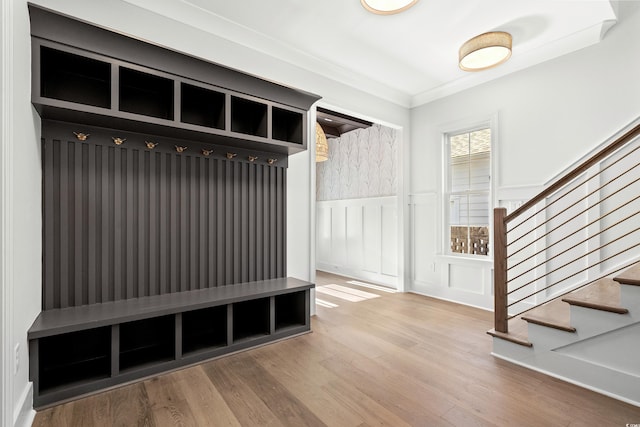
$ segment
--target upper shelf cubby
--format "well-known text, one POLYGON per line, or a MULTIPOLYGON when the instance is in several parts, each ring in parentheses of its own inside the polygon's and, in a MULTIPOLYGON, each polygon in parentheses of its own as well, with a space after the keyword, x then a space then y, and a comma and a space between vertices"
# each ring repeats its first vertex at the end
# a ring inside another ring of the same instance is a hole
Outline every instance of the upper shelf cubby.
POLYGON ((128 112, 168 120, 173 120, 174 114, 174 81, 167 78, 123 67, 120 67, 119 83, 119 105, 120 111, 128 112))
POLYGON ((42 46, 40 54, 40 85, 42 97, 49 98, 87 105, 105 108, 111 108, 111 67, 109 63, 87 57, 42 46))
POLYGON ((224 93, 185 83, 181 83, 181 122, 216 129, 225 129, 225 95, 224 93))
POLYGON ((261 137, 267 137, 267 111, 268 109, 266 104, 234 96, 231 99, 231 131, 261 137))
POLYGON ((308 110, 320 97, 152 44, 29 4, 31 24, 33 59, 33 81, 32 102, 43 118, 157 135, 254 150, 290 154, 307 149, 308 110))

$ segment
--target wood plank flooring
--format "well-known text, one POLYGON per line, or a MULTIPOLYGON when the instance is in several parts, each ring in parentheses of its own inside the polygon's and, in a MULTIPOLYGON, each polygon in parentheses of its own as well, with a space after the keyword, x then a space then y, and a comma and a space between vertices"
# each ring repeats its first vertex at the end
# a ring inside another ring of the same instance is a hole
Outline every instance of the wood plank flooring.
POLYGON ((485 332, 492 327, 492 313, 412 294, 390 293, 348 284, 342 277, 319 272, 317 286, 335 284, 330 294, 318 293, 318 297, 336 308, 317 306, 317 314, 312 320, 312 333, 212 361, 41 411, 36 416, 33 426, 346 426, 624 426, 628 423, 640 423, 640 409, 584 389, 502 361, 491 356, 491 339, 485 332), (381 297, 352 301, 335 295, 350 290, 362 298, 362 291, 381 297))

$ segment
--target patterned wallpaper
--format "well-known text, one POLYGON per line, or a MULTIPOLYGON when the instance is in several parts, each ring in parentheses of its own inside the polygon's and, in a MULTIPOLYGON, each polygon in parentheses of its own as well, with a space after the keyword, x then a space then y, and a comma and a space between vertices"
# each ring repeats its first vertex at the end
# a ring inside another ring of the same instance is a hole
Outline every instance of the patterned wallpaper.
POLYGON ((339 138, 332 138, 328 140, 329 148, 329 158, 326 162, 316 163, 317 173, 317 201, 336 200, 375 197, 396 195, 397 189, 397 155, 399 134, 397 130, 376 124, 366 129, 358 129, 344 134, 339 138))

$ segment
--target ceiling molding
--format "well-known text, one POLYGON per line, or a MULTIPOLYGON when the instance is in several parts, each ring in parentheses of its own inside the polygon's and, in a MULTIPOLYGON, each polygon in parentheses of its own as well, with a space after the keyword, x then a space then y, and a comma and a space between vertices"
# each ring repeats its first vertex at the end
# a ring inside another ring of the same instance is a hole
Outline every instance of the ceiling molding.
POLYGON ((567 54, 571 53, 600 42, 606 33, 617 21, 613 20, 608 20, 560 39, 528 52, 524 55, 519 55, 516 47, 511 59, 501 66, 479 73, 474 73, 441 86, 423 92, 412 97, 411 108, 417 107, 471 88, 478 85, 495 80, 510 74, 567 54))

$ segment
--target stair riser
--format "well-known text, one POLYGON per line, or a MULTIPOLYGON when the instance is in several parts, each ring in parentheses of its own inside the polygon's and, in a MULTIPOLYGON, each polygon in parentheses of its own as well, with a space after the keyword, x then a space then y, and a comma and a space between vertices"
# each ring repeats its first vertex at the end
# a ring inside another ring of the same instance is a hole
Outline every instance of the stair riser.
POLYGON ((570 310, 571 316, 571 325, 576 328, 576 334, 580 340, 621 327, 628 325, 636 321, 631 314, 619 314, 577 306, 571 306, 570 310))
POLYGON ((640 286, 630 285, 620 285, 621 306, 622 306, 628 309, 632 315, 640 315, 640 296, 640 286))
POLYGON ((493 337, 493 353, 498 355, 502 357, 506 357, 511 359, 520 360, 524 359, 529 358, 533 355, 533 348, 524 346, 517 344, 511 342, 497 337, 493 337))
POLYGON ((578 340, 578 334, 564 331, 532 323, 528 323, 528 340, 534 344, 533 348, 536 353, 541 352, 574 342, 578 340))

